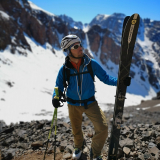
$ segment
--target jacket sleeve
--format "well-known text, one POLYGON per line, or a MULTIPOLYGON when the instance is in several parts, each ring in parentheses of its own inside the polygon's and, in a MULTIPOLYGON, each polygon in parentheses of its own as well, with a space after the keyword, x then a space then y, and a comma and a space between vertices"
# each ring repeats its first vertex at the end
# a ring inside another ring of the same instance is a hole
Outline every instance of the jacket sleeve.
POLYGON ((91 64, 93 69, 93 73, 99 78, 99 80, 106 84, 116 86, 117 84, 117 78, 115 77, 113 77, 107 74, 105 70, 101 67, 99 63, 93 59, 92 58, 91 64))
MULTIPOLYGON (((56 83, 55 87, 58 87, 59 93, 59 94, 63 92, 64 88, 63 83, 63 66, 62 66, 59 71, 57 76, 56 83)), ((55 88, 53 93, 52 100, 56 94, 55 92, 55 88)))

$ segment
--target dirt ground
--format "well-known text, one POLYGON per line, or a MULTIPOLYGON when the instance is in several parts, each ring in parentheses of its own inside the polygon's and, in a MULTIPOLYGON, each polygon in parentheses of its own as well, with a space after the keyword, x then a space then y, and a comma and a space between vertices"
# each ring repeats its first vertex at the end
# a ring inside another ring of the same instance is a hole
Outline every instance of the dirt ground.
MULTIPOLYGON (((14 157, 14 159, 12 160, 43 160, 44 156, 44 154, 30 153, 32 154, 23 155, 18 157, 14 157)), ((49 154, 47 155, 46 153, 45 160, 54 160, 54 154, 49 154)), ((56 160, 63 160, 63 154, 61 153, 57 153, 55 159, 56 160)), ((89 160, 89 157, 86 156, 88 155, 82 154, 80 159, 78 160, 89 160)))
MULTIPOLYGON (((19 157, 16 157, 12 160, 43 160, 44 156, 44 154, 30 153, 32 154, 23 155, 19 157)), ((45 159, 46 160, 53 160, 54 159, 54 155, 52 154, 47 155, 47 153, 45 159)), ((60 153, 58 154, 56 154, 56 160, 62 160, 63 159, 63 155, 60 153)))

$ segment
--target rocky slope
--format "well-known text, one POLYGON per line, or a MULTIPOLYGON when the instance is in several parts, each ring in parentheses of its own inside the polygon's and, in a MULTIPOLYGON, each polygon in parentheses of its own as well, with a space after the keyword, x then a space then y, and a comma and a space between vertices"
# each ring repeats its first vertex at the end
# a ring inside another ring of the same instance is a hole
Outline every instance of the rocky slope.
MULTIPOLYGON (((134 106, 125 108, 123 116, 123 122, 121 130, 120 140, 119 145, 119 150, 118 159, 129 159, 142 160, 147 159, 149 160, 160 159, 160 112, 159 107, 152 111, 153 108, 148 111, 142 109, 149 103, 152 107, 160 103, 160 100, 155 100, 151 101, 147 101, 138 106, 134 106), (138 110, 137 108, 142 108, 138 110)), ((16 160, 29 159, 33 160, 38 159, 43 159, 44 153, 45 152, 47 139, 51 124, 52 121, 42 120, 40 121, 25 122, 21 122, 18 124, 11 124, 10 126, 6 126, 3 123, 3 127, 0 133, 0 140, 1 160, 8 160, 12 159, 16 160)), ((70 123, 68 119, 58 119, 57 135, 56 150, 56 160, 65 160, 70 159, 74 148, 73 141, 73 136, 71 132, 71 127, 70 123)), ((94 134, 94 129, 92 124, 90 120, 89 120, 84 113, 83 118, 82 127, 84 135, 86 141, 86 145, 83 151, 83 153, 80 159, 85 160, 89 159, 89 152, 92 138, 94 134)), ((103 160, 107 160, 110 135, 112 120, 113 111, 111 110, 105 113, 109 126, 109 135, 102 150, 103 160)), ((46 160, 53 159, 55 142, 54 139, 54 132, 53 130, 50 139, 46 156, 46 160)))

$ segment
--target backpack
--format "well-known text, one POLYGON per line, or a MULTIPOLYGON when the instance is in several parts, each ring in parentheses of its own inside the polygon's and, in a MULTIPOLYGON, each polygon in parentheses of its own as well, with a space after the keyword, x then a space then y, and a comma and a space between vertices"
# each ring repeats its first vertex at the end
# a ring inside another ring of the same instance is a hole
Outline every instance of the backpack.
POLYGON ((83 72, 79 73, 70 74, 70 70, 68 68, 67 70, 64 64, 63 67, 63 84, 66 89, 69 84, 70 76, 74 76, 82 74, 90 73, 91 76, 94 82, 95 82, 94 78, 93 69, 92 71, 91 60, 87 66, 88 71, 83 72), (66 72, 67 78, 65 75, 66 72))

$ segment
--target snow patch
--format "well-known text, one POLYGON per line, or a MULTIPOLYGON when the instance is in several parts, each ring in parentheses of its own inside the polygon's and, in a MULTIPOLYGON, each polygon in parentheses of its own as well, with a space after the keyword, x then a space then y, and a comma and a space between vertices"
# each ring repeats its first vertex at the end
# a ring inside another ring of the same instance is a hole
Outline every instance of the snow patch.
POLYGON ((152 106, 155 107, 160 107, 160 104, 156 104, 158 105, 152 106))
POLYGON ((101 21, 103 21, 107 19, 110 15, 105 15, 107 14, 102 15, 100 14, 96 16, 96 20, 101 21))
MULTIPOLYGON (((154 52, 152 48, 153 42, 149 40, 149 39, 146 35, 147 30, 146 32, 145 30, 144 40, 141 40, 138 36, 137 41, 143 49, 143 50, 145 54, 142 55, 142 59, 148 60, 152 62, 154 64, 154 68, 159 68, 159 65, 157 61, 156 62, 156 57, 154 56, 154 52)), ((154 45, 157 47, 155 43, 154 45)))
POLYGON ((83 31, 86 33, 89 31, 90 27, 89 25, 83 25, 83 31))
POLYGON ((87 33, 85 33, 86 41, 86 46, 84 46, 85 49, 86 47, 88 51, 91 56, 94 57, 92 51, 91 51, 89 42, 87 33))
POLYGON ((8 20, 10 19, 10 16, 4 12, 2 11, 0 11, 0 13, 2 16, 4 18, 8 20))

